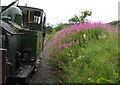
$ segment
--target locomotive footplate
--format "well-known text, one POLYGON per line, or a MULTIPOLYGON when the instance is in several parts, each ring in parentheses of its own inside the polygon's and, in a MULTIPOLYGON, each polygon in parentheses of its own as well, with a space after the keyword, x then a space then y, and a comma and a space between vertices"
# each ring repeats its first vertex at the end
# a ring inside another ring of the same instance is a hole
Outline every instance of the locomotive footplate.
POLYGON ((33 71, 34 67, 35 66, 28 65, 24 65, 26 66, 21 67, 21 70, 17 76, 16 74, 16 78, 27 78, 28 75, 33 71))
POLYGON ((7 85, 12 85, 12 84, 16 85, 16 83, 21 84, 19 85, 23 85, 27 80, 28 82, 27 78, 28 80, 31 75, 29 74, 32 74, 33 70, 34 72, 35 66, 29 65, 25 65, 19 69, 21 70, 19 71, 18 72, 13 75, 15 76, 9 77, 7 79, 7 85))
POLYGON ((20 72, 15 76, 14 81, 16 81, 18 83, 25 83, 26 82, 28 77, 30 77, 30 75, 35 68, 35 66, 29 65, 24 65, 24 66, 20 68, 20 72))

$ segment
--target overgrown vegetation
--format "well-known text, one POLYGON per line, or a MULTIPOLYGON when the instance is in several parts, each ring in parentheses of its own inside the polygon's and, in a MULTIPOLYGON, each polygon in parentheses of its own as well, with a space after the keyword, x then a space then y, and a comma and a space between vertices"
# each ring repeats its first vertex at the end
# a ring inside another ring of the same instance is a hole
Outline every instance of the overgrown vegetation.
POLYGON ((59 76, 61 82, 66 83, 115 83, 117 82, 118 74, 117 66, 118 62, 117 63, 118 55, 118 32, 117 28, 112 28, 109 24, 99 23, 90 23, 76 24, 71 26, 66 29, 62 29, 59 33, 56 38, 51 41, 52 45, 53 43, 53 49, 52 47, 53 52, 50 58, 50 62, 57 68, 56 71, 58 72, 59 76))
POLYGON ((59 25, 58 23, 58 27, 57 25, 54 29, 56 29, 56 32, 61 30, 62 29, 68 28, 69 24, 63 23, 65 24, 61 23, 59 25))
POLYGON ((117 25, 120 21, 116 20, 113 21, 108 23, 111 25, 117 25))

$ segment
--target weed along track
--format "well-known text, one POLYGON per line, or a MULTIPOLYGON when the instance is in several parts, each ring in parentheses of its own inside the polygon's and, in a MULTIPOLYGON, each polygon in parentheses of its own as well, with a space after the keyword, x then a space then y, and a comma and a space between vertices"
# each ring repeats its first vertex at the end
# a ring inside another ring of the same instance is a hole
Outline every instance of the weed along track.
POLYGON ((37 70, 33 76, 33 79, 32 77, 28 83, 32 84, 35 83, 57 83, 56 76, 54 75, 52 70, 50 69, 52 69, 48 61, 49 56, 51 52, 51 48, 50 50, 51 46, 51 45, 48 41, 48 44, 47 41, 44 49, 44 50, 41 54, 40 60, 38 64, 37 65, 37 70))
POLYGON ((104 23, 100 22, 88 23, 90 22, 83 22, 85 23, 76 24, 72 25, 69 27, 65 29, 60 30, 59 34, 50 42, 53 44, 52 49, 53 53, 51 55, 51 62, 57 67, 57 71, 60 73, 59 78, 62 83, 114 83, 118 82, 118 72, 117 68, 118 50, 118 28, 115 28, 109 24, 104 23))

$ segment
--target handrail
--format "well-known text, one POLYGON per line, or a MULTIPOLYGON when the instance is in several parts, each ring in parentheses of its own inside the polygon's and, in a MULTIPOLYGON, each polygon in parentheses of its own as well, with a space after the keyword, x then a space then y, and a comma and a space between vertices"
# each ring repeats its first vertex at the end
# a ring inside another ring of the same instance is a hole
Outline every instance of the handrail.
POLYGON ((0 48, 1 53, 2 57, 2 85, 6 85, 6 69, 7 61, 7 57, 6 59, 7 55, 6 56, 7 52, 7 49, 0 48))
POLYGON ((16 0, 10 4, 3 9, 2 12, 2 13, 6 10, 13 5, 18 1, 20 0, 16 0))

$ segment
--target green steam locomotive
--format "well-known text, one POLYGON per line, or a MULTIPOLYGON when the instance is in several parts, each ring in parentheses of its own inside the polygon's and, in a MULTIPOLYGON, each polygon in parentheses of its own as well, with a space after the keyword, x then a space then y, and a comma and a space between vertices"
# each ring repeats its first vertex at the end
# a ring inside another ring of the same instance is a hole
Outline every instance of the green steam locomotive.
POLYGON ((14 5, 17 1, 17 0, 6 6, 2 6, 1 13, 1 18, 0 29, 1 33, 0 34, 2 42, 0 52, 2 52, 2 58, 0 62, 2 62, 2 76, 1 81, 2 79, 2 84, 14 82, 14 83, 19 82, 23 82, 36 68, 36 62, 40 54, 44 47, 44 40, 46 33, 46 25, 45 27, 46 19, 46 15, 44 11, 44 10, 36 8, 24 6, 14 6, 14 5), (4 54, 5 53, 7 54, 4 54))

